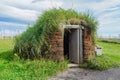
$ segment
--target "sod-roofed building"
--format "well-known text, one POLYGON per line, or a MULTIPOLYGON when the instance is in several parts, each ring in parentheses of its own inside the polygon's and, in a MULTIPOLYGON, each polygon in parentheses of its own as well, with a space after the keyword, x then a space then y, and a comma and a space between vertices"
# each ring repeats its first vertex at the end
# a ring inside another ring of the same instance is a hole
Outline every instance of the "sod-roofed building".
POLYGON ((51 59, 55 61, 61 61, 65 59, 65 58, 72 62, 76 63, 80 63, 88 60, 90 56, 95 56, 95 44, 94 40, 97 27, 98 24, 94 17, 88 14, 84 14, 78 13, 73 10, 56 9, 53 9, 46 11, 41 15, 33 26, 34 27, 29 27, 26 32, 25 32, 21 35, 17 36, 16 39, 14 50, 21 58, 28 59, 39 59, 43 58, 47 59, 51 59))

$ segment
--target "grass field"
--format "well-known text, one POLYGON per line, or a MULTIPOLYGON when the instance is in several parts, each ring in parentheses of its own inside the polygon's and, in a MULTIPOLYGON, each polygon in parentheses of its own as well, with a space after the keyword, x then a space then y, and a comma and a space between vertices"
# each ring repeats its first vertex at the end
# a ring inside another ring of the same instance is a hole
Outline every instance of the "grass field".
POLYGON ((110 57, 111 59, 116 61, 119 62, 120 62, 120 44, 118 43, 112 43, 102 42, 98 42, 98 46, 99 44, 103 49, 103 55, 110 57))
POLYGON ((67 69, 67 61, 61 62, 60 63, 51 61, 46 61, 42 59, 40 60, 33 60, 35 61, 27 60, 20 60, 18 56, 14 54, 13 53, 13 40, 7 39, 5 40, 0 40, 0 80, 46 80, 47 78, 48 77, 52 75, 54 75, 60 71, 65 69, 66 67, 67 69))
POLYGON ((120 39, 110 38, 99 38, 98 41, 100 41, 110 43, 120 43, 120 39))
POLYGON ((115 41, 116 42, 112 41, 112 43, 110 40, 110 43, 108 39, 107 41, 98 41, 97 44, 98 46, 102 47, 102 51, 103 49, 102 53, 103 55, 95 57, 95 58, 90 59, 88 66, 89 68, 97 70, 102 70, 111 68, 115 67, 119 67, 120 65, 120 43, 119 43, 115 41))
MULTIPOLYGON (((5 40, 0 40, 0 80, 46 80, 49 76, 53 75, 66 68, 67 68, 67 61, 61 62, 59 63, 51 61, 46 61, 42 59, 40 60, 36 60, 32 61, 28 60, 20 60, 18 56, 14 54, 13 53, 12 48, 13 50, 13 40, 7 39, 5 40)), ((99 41, 98 40, 97 45, 98 45, 102 47, 103 51, 103 55, 101 56, 96 57, 90 60, 88 66, 86 66, 92 69, 102 70, 114 67, 118 67, 120 64, 120 44, 118 43, 99 41)))

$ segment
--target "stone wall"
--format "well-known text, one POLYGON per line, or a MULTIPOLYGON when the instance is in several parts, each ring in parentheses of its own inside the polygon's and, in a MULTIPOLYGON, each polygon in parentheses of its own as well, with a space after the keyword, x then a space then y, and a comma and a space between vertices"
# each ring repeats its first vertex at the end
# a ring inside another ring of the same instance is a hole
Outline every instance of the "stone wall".
POLYGON ((48 39, 48 42, 50 46, 51 47, 49 52, 47 56, 49 56, 47 57, 55 61, 60 61, 64 60, 64 52, 63 47, 64 49, 63 45, 63 41, 62 32, 55 32, 54 35, 53 33, 51 37, 49 41, 48 39))
MULTIPOLYGON (((51 48, 47 55, 46 54, 47 58, 49 58, 55 61, 60 61, 64 60, 64 47, 63 43, 64 45, 62 34, 62 32, 55 32, 54 35, 53 33, 51 37, 49 41, 48 39, 48 42, 51 47, 51 48)), ((85 27, 84 31, 83 32, 83 59, 85 62, 88 61, 88 60, 90 56, 94 56, 95 54, 95 47, 94 49, 95 46, 92 36, 91 32, 89 32, 88 27, 85 27)))
POLYGON ((93 40, 92 35, 88 28, 88 27, 84 29, 83 34, 83 60, 86 61, 88 60, 90 56, 94 56, 95 54, 95 45, 93 40))

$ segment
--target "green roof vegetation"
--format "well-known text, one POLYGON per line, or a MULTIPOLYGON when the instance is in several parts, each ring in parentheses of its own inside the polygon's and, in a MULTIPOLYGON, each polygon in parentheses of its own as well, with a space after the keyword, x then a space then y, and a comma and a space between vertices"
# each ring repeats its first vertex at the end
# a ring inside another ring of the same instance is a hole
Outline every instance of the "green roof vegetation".
POLYGON ((87 23, 87 26, 91 28, 91 30, 93 37, 95 36, 97 29, 98 23, 96 19, 91 15, 87 13, 79 13, 73 10, 66 10, 59 8, 61 9, 53 9, 46 11, 41 15, 40 16, 36 22, 33 26, 28 28, 27 31, 26 31, 20 35, 15 38, 15 52, 19 54, 18 55, 22 57, 23 58, 29 58, 31 59, 38 58, 42 57, 43 54, 50 50, 50 46, 47 42, 47 40, 49 40, 51 35, 55 32, 58 31, 60 31, 62 27, 62 25, 69 24, 72 22, 74 23, 72 24, 82 24, 77 20, 81 20, 86 23, 87 23), (73 22, 74 21, 76 22, 73 22))

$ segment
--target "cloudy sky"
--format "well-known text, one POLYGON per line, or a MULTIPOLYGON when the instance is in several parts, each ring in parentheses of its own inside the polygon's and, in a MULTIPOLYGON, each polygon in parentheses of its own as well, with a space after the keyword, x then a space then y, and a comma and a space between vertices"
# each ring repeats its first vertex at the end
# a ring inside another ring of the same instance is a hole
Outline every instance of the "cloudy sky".
POLYGON ((15 33, 19 32, 26 31, 28 23, 29 24, 34 24, 37 18, 37 17, 41 15, 43 11, 53 8, 58 8, 60 7, 66 9, 73 9, 77 11, 78 12, 85 12, 89 10, 97 19, 99 22, 98 33, 99 37, 100 35, 105 36, 110 36, 108 35, 114 36, 118 36, 116 35, 120 34, 120 0, 0 0, 0 33, 4 34, 9 35, 9 33, 17 34, 15 33))

